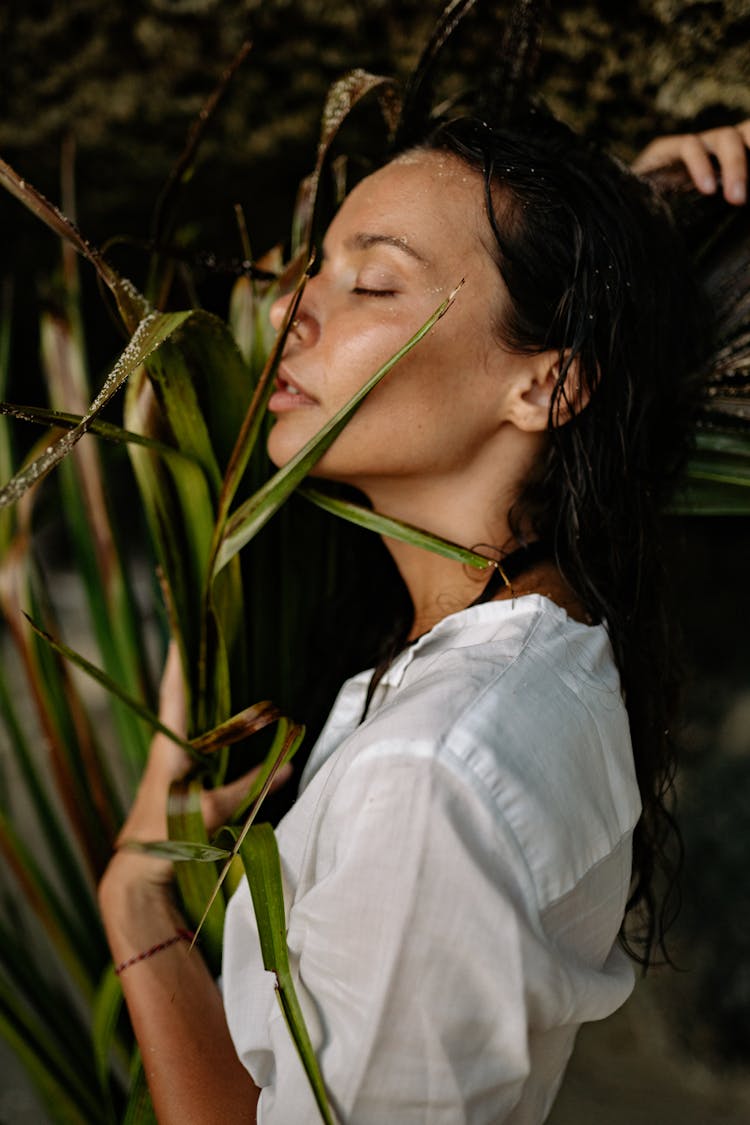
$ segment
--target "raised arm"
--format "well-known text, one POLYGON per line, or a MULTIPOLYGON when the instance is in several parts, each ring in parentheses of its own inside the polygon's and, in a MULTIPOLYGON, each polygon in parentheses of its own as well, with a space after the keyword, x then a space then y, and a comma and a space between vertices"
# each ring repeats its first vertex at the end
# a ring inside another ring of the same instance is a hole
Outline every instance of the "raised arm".
MULTIPOLYGON (((115 966, 121 966, 121 981, 160 1125, 200 1120, 201 1125, 254 1123, 259 1092, 235 1053, 226 1022, 221 995, 197 947, 189 952, 189 943, 179 935, 188 926, 176 906, 172 891, 172 863, 120 847, 107 868, 99 889, 100 905, 115 966)), ((180 747, 158 733, 132 809, 118 840, 154 840, 166 838, 166 804, 170 783, 188 772, 189 760, 180 747)), ((177 651, 171 648, 162 684, 160 714, 165 724, 178 731, 184 727, 184 704, 177 651)), ((205 796, 204 815, 210 827, 223 823, 248 788, 248 776, 205 796)))
POLYGON ((717 176, 711 157, 717 160, 724 196, 728 202, 739 205, 746 203, 748 174, 747 148, 750 143, 750 119, 735 126, 725 126, 694 134, 679 134, 656 138, 634 159, 633 168, 637 173, 644 173, 675 163, 683 162, 698 190, 706 194, 714 193, 718 188, 717 176))

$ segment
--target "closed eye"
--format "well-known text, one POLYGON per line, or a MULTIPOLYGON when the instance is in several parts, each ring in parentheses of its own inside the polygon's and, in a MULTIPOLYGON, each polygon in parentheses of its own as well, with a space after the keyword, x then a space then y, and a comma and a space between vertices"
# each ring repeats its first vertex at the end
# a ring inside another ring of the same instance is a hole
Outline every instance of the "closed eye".
POLYGON ((360 295, 374 297, 393 297, 396 295, 396 291, 391 289, 376 289, 358 286, 351 291, 356 295, 360 295))

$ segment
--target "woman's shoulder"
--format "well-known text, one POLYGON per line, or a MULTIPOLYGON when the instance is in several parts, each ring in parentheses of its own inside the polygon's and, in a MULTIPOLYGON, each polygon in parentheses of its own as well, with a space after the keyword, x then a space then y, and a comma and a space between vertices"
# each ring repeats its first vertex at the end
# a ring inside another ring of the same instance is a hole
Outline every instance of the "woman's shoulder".
POLYGON ((405 764, 438 794, 442 790, 489 814, 503 838, 512 838, 539 878, 549 882, 549 872, 555 872, 555 884, 540 888, 543 901, 559 896, 630 834, 640 810, 626 714, 605 628, 582 625, 544 597, 530 596, 511 602, 487 603, 448 617, 398 658, 384 678, 367 719, 357 726, 367 677, 355 677, 334 711, 326 739, 312 754, 307 780, 315 795, 348 790, 346 776, 360 795, 366 793, 368 776, 381 788, 390 775, 397 786, 405 764))
MULTIPOLYGON (((585 625, 569 617, 564 610, 544 597, 533 595, 514 600, 477 605, 448 616, 401 654, 383 676, 365 720, 356 729, 361 742, 395 739, 414 744, 433 744, 435 755, 451 749, 459 755, 464 731, 472 743, 489 743, 503 756, 503 747, 513 759, 519 739, 526 745, 543 738, 551 726, 558 739, 577 735, 575 719, 585 715, 605 735, 609 726, 620 724, 625 716, 618 675, 605 628, 585 625)), ((359 721, 362 715, 346 705, 348 697, 357 697, 369 677, 363 673, 345 686, 332 717, 345 713, 359 721)))

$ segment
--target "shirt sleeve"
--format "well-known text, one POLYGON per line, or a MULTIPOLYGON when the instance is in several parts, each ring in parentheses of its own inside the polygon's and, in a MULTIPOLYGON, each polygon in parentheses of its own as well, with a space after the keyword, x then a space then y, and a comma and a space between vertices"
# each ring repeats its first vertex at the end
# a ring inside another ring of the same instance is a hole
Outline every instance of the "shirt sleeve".
MULTIPOLYGON (((528 1021, 558 1022, 565 1005, 566 981, 541 932, 523 857, 480 796, 437 760, 381 746, 358 757, 336 781, 318 825, 288 917, 288 945, 298 993, 338 1119, 354 1125, 501 1124, 519 1099, 529 1068, 528 1021)), ((259 1111, 261 1125, 281 1125, 318 1119, 310 1090, 268 980, 262 987, 248 968, 248 1002, 256 1007, 230 1026, 239 1054, 262 1088, 259 1111), (259 1037, 257 1021, 266 1023, 259 1037)))

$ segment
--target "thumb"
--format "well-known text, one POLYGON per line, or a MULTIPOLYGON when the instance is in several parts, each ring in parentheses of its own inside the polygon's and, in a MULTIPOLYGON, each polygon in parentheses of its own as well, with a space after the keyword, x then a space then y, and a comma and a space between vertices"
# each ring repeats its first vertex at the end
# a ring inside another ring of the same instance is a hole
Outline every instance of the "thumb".
MULTIPOLYGON (((246 798, 261 768, 257 767, 226 785, 205 791, 201 797, 201 806, 206 828, 210 832, 215 830, 232 819, 235 811, 246 798)), ((270 791, 275 791, 290 779, 293 771, 290 764, 286 763, 279 768, 272 781, 270 791)))

